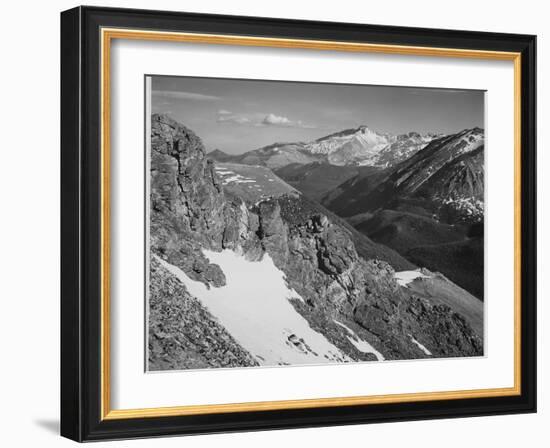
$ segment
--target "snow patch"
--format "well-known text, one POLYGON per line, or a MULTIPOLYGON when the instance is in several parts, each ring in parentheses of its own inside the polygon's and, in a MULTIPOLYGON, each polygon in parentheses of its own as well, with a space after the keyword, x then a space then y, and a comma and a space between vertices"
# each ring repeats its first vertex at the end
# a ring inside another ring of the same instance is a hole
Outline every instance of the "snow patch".
POLYGON ((426 355, 431 356, 432 354, 426 347, 419 342, 411 335, 410 334, 411 340, 411 341, 421 349, 426 355))
POLYGON ((247 178, 244 177, 238 174, 235 174, 235 175, 227 177, 223 177, 222 180, 224 184, 227 184, 232 182, 237 184, 242 183, 255 183, 255 180, 247 178))
POLYGON ((334 324, 335 323, 345 329, 351 336, 347 336, 347 338, 350 342, 353 345, 360 351, 364 353, 371 353, 375 355, 378 361, 384 361, 385 359, 383 355, 374 348, 371 344, 366 341, 359 338, 354 331, 344 324, 338 321, 334 320, 334 324))
POLYGON ((269 255, 265 254, 261 261, 253 262, 230 250, 219 252, 204 250, 204 254, 211 262, 220 266, 226 277, 226 285, 219 288, 213 287, 207 288, 204 283, 192 280, 180 269, 157 257, 160 263, 186 286, 189 292, 199 300, 219 321, 244 349, 249 351, 258 361, 260 365, 314 364, 333 362, 346 362, 351 360, 321 334, 313 330, 308 323, 292 306, 291 300, 303 300, 297 292, 287 286, 284 273, 275 266, 269 255))
POLYGON ((230 183, 235 183, 239 184, 246 183, 256 183, 255 179, 248 178, 240 174, 234 172, 230 170, 223 168, 216 168, 216 172, 222 177, 222 182, 225 186, 230 183))
POLYGON ((399 285, 405 287, 414 280, 418 278, 431 278, 418 270, 414 270, 412 271, 405 271, 395 272, 394 277, 399 285))
POLYGON ((470 216, 483 216, 484 210, 484 202, 474 197, 466 197, 454 198, 450 197, 446 198, 442 201, 444 205, 452 206, 456 210, 460 212, 464 213, 470 216))

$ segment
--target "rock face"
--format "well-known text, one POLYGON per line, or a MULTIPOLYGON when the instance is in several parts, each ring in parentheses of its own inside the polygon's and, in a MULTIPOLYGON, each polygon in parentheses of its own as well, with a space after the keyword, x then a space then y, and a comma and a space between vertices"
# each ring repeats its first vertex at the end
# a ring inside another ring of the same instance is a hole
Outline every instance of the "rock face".
POLYGON ((150 230, 151 240, 151 250, 172 264, 179 267, 193 279, 215 286, 225 285, 225 278, 218 266, 210 264, 201 251, 201 247, 219 251, 223 248, 235 248, 241 243, 250 250, 254 244, 259 244, 254 236, 256 224, 241 200, 237 203, 230 201, 224 196, 221 183, 215 172, 213 163, 207 158, 201 141, 193 132, 164 115, 152 115, 151 186, 150 230))
MULTIPOLYGON (((278 232, 284 232, 275 246, 276 250, 266 247, 278 267, 286 273, 288 282, 307 302, 312 318, 319 314, 327 315, 360 325, 359 334, 388 359, 411 359, 425 356, 412 340, 414 338, 430 350, 433 356, 472 356, 482 353, 482 342, 460 316, 444 305, 438 306, 423 298, 407 292, 396 283, 393 268, 386 262, 375 259, 366 260, 358 255, 348 232, 343 228, 330 222, 327 216, 313 214, 301 203, 301 199, 283 197, 276 200, 279 206, 262 206, 261 210, 269 209, 269 222, 277 222, 278 232), (277 214, 280 209, 283 225, 277 214), (455 346, 460 340, 460 349, 455 346)), ((262 223, 268 220, 260 218, 262 223)))
POLYGON ((155 263, 155 256, 181 269, 187 276, 212 288, 224 285, 228 281, 219 266, 210 263, 203 254, 202 249, 217 251, 228 248, 242 254, 249 260, 259 260, 268 253, 276 267, 285 274, 287 282, 305 301, 292 303, 313 329, 321 333, 352 360, 374 359, 372 353, 363 352, 350 342, 345 326, 354 328, 355 336, 367 342, 387 359, 408 359, 428 356, 413 339, 423 345, 434 357, 482 355, 482 342, 463 318, 449 308, 413 294, 396 283, 392 266, 364 247, 358 255, 352 231, 318 206, 300 195, 286 194, 250 204, 233 195, 227 195, 200 140, 193 132, 164 115, 152 115, 151 194, 151 283, 150 296, 152 317, 149 327, 149 362, 152 369, 228 366, 251 366, 258 362, 215 323, 178 281, 155 263))
POLYGON ((213 168, 213 164, 206 159, 200 139, 191 131, 165 116, 156 115, 152 117, 151 156, 151 215, 153 246, 164 247, 159 240, 166 238, 184 240, 192 233, 195 240, 200 234, 201 243, 214 247, 221 247, 220 235, 225 223, 218 217, 223 215, 225 203, 218 180, 213 168))

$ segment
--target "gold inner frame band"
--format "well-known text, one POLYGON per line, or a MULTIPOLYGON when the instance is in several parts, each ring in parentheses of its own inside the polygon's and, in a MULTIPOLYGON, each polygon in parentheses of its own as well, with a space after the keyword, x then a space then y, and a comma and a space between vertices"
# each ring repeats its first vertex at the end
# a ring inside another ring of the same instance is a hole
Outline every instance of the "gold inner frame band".
POLYGON ((521 394, 521 53, 462 49, 377 44, 297 39, 268 38, 243 36, 149 31, 130 29, 101 28, 101 35, 101 214, 101 354, 101 420, 193 415, 270 410, 301 409, 342 406, 458 399, 512 396, 521 394), (112 39, 120 39, 266 47, 391 54, 421 56, 448 57, 513 61, 514 65, 514 303, 514 387, 502 388, 360 396, 253 402, 130 409, 111 409, 110 326, 110 116, 110 52, 112 39))

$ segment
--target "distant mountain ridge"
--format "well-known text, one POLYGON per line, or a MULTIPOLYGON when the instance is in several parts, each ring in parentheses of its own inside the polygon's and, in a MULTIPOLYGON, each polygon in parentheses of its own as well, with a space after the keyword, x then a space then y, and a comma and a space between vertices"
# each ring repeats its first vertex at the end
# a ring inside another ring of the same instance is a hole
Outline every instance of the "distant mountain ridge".
POLYGON ((436 134, 422 134, 415 132, 397 135, 377 132, 367 126, 363 125, 356 128, 346 129, 320 138, 310 142, 276 143, 238 155, 230 155, 216 149, 207 155, 213 159, 224 162, 229 161, 239 163, 260 165, 275 169, 294 163, 305 164, 319 162, 337 166, 370 166, 384 168, 391 166, 406 159, 438 137, 436 134))
POLYGON ((339 189, 323 202, 343 216, 352 216, 358 213, 380 209, 394 209, 398 206, 396 202, 423 202, 422 207, 427 208, 430 216, 434 212, 449 212, 453 210, 464 218, 475 222, 482 218, 484 197, 484 129, 474 128, 436 139, 388 172, 385 178, 373 185, 370 176, 357 176, 348 180, 337 188, 339 189))
POLYGON ((358 230, 371 239, 392 248, 417 265, 439 271, 482 300, 484 291, 483 274, 484 169, 484 130, 479 128, 472 128, 435 140, 406 160, 389 169, 376 173, 361 173, 345 181, 320 200, 325 206, 340 216, 345 216, 358 230))

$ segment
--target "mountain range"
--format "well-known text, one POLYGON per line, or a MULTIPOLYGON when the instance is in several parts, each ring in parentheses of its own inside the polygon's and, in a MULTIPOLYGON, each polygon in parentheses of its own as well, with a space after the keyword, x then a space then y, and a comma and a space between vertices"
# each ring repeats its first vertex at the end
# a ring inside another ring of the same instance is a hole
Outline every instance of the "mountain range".
POLYGON ((383 178, 374 183, 370 174, 356 176, 350 179, 324 200, 344 216, 353 216, 359 210, 363 212, 384 208, 418 210, 422 205, 431 217, 435 213, 440 217, 453 221, 461 215, 464 220, 477 221, 482 219, 484 194, 484 131, 478 127, 434 140, 402 162, 393 164, 390 170, 386 172, 383 178))
MULTIPOLYGON (((226 367, 240 367, 465 356, 483 356, 483 307, 481 301, 441 273, 412 262, 390 246, 373 240, 357 226, 350 215, 347 220, 300 190, 298 181, 291 185, 273 171, 272 156, 261 158, 271 150, 221 161, 218 153, 207 155, 201 140, 194 132, 166 115, 154 114, 151 118, 150 247, 148 335, 148 370, 226 367), (245 163, 261 159, 261 163, 245 163)), ((402 160, 387 166, 360 165, 383 151, 381 134, 374 135, 361 130, 331 135, 328 140, 354 142, 348 146, 317 142, 317 152, 286 146, 286 159, 303 160, 303 165, 318 163, 316 170, 345 167, 330 162, 348 160, 351 166, 371 169, 371 173, 381 174, 377 186, 395 180, 394 167, 401 166, 402 160), (370 141, 364 154, 357 153, 355 143, 370 141)), ((351 174, 358 181, 370 174, 362 170, 351 174)), ((457 171, 451 171, 445 178, 458 179, 457 171)), ((439 182, 430 191, 441 191, 439 182)), ((426 149, 414 149, 413 157, 426 149)))
MULTIPOLYGON (((410 133, 393 137, 373 131, 363 126, 329 135, 309 144, 273 145, 230 158, 238 163, 270 167, 277 176, 311 199, 319 203, 339 216, 343 217, 359 231, 373 240, 395 250, 413 263, 441 272, 479 298, 483 298, 483 234, 484 204, 484 131, 480 128, 466 129, 457 133, 445 135, 410 133)), ((218 152, 208 154, 219 161, 218 152)))
POLYGON ((230 155, 218 150, 211 152, 209 156, 220 161, 230 161, 247 164, 266 166, 273 169, 279 168, 294 163, 304 164, 319 162, 337 166, 364 166, 387 167, 406 159, 438 136, 434 134, 420 134, 416 132, 410 132, 406 134, 395 135, 377 132, 364 125, 356 128, 348 129, 325 136, 311 142, 276 143, 239 155, 230 155))

